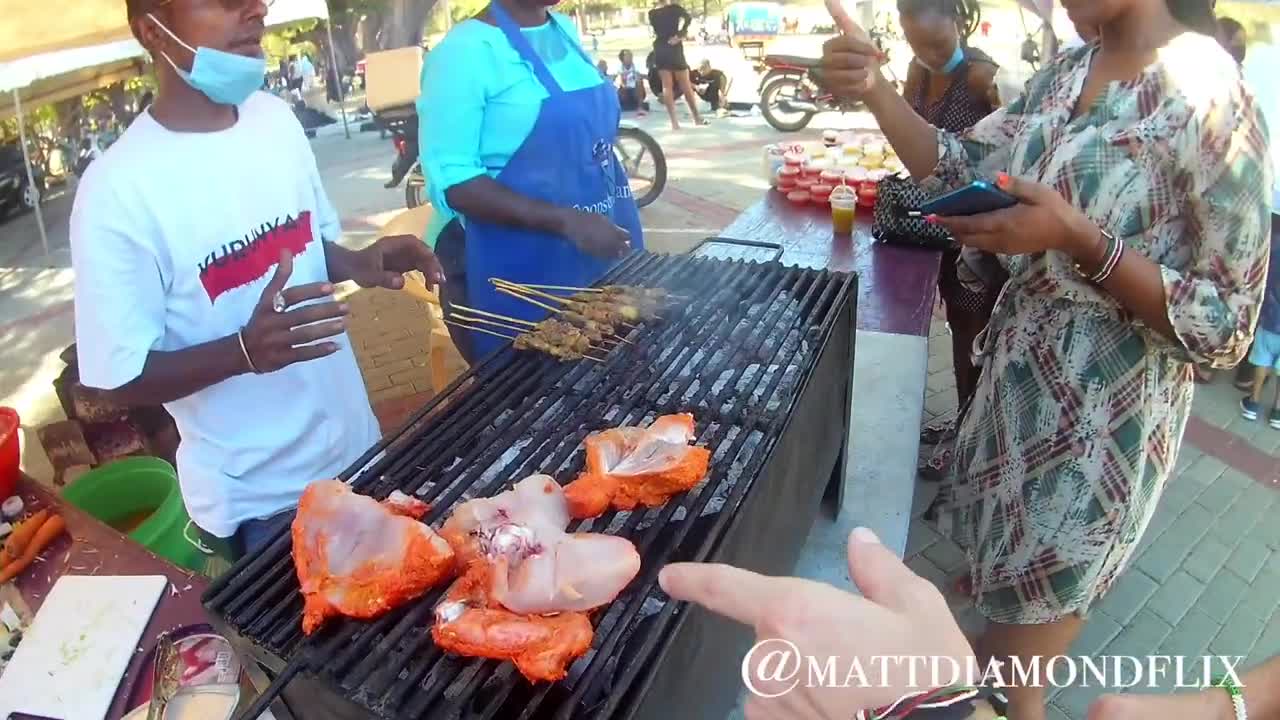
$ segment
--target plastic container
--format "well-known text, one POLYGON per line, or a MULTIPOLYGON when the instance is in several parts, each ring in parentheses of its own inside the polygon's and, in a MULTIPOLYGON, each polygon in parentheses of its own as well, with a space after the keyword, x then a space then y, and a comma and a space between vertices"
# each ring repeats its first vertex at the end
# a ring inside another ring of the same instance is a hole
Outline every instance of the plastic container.
POLYGON ((828 198, 833 190, 833 186, 825 183, 816 183, 810 189, 811 199, 815 205, 824 206, 828 203, 828 198))
POLYGON ((8 407, 0 407, 0 501, 14 494, 18 481, 20 460, 19 435, 20 418, 16 410, 8 407))
POLYGON ((856 210, 857 204, 855 191, 847 185, 842 185, 834 188, 828 198, 831 209, 832 217, 833 233, 839 235, 852 235, 856 217, 856 210))
POLYGON ((784 157, 785 153, 782 148, 775 145, 767 145, 764 150, 764 155, 763 166, 766 179, 772 184, 777 184, 779 170, 784 166, 784 157))
POLYGON ((200 543, 198 532, 186 513, 174 468, 162 459, 151 457, 134 457, 116 461, 90 471, 76 480, 62 492, 65 500, 119 531, 156 554, 182 567, 198 572, 204 572, 206 556, 213 552, 200 543))
POLYGON ((811 199, 810 193, 805 190, 795 190, 787 194, 787 199, 793 203, 800 205, 804 205, 809 203, 811 199))

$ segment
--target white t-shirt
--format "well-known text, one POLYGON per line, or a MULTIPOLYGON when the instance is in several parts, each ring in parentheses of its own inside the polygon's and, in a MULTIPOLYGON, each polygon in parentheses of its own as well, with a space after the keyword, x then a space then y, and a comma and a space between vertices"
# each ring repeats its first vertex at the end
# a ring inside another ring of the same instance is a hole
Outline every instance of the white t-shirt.
MULTIPOLYGON (((77 349, 81 381, 91 387, 115 389, 139 377, 150 351, 176 351, 234 334, 247 322, 285 247, 296 253, 289 286, 329 280, 322 241, 338 239, 340 223, 322 188, 314 156, 296 117, 280 99, 259 92, 243 103, 235 126, 216 133, 169 132, 144 111, 106 153, 89 167, 76 195, 71 221, 77 349)), ((333 337, 341 349, 328 357, 295 364, 270 374, 236 376, 166 405, 182 435, 177 457, 180 484, 189 514, 198 525, 219 537, 228 537, 246 520, 269 516, 294 505, 308 482, 335 476, 380 438, 348 336, 333 337)))
POLYGON ((1276 74, 1280 67, 1280 46, 1273 44, 1249 46, 1244 65, 1244 75, 1246 83, 1254 94, 1269 130, 1270 149, 1274 178, 1272 207, 1273 213, 1280 214, 1280 74, 1276 74))

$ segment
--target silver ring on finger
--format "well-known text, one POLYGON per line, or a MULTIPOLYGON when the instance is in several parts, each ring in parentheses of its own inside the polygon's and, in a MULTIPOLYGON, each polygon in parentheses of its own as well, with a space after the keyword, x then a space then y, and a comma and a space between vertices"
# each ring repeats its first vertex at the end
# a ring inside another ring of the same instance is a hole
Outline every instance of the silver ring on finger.
POLYGON ((273 296, 272 303, 272 308, 277 313, 283 313, 287 308, 287 304, 283 292, 278 292, 273 296))

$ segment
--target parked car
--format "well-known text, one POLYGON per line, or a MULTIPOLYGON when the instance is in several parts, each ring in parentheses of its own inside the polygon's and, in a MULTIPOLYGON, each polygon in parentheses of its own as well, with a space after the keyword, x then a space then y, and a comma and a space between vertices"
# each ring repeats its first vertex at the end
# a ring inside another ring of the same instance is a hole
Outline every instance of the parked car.
POLYGON ((31 187, 20 146, 16 143, 0 144, 0 219, 5 218, 15 210, 30 210, 34 208, 44 192, 44 179, 39 170, 34 168, 35 188, 31 187))

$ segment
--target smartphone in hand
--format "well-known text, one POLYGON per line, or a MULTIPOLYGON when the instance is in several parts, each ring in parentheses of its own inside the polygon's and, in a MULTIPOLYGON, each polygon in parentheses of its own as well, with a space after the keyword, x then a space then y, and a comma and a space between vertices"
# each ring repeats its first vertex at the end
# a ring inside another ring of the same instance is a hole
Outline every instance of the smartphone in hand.
POLYGON ((1007 208, 1017 204, 1017 198, 984 181, 975 181, 966 186, 935 198, 925 203, 920 209, 922 215, 963 216, 975 215, 1007 208))

